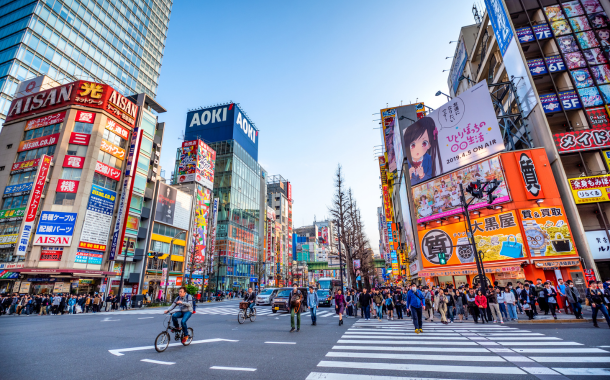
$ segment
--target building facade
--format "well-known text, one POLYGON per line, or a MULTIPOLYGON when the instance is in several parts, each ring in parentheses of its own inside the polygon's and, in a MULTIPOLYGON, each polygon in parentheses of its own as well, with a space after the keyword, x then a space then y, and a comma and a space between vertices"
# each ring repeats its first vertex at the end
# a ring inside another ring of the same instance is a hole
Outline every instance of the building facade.
POLYGON ((45 74, 61 85, 79 79, 110 84, 124 95, 144 93, 152 97, 156 96, 172 4, 172 0, 111 0, 107 1, 87 0, 14 0, 1 2, 0 11, 0 84, 0 126, 6 117, 9 105, 13 98, 25 95, 25 89, 16 92, 19 83, 45 74))
POLYGON ((276 232, 278 248, 279 249, 275 264, 275 283, 279 286, 289 286, 293 277, 293 250, 292 227, 292 194, 291 183, 280 175, 267 176, 267 206, 273 209, 275 213, 276 232))

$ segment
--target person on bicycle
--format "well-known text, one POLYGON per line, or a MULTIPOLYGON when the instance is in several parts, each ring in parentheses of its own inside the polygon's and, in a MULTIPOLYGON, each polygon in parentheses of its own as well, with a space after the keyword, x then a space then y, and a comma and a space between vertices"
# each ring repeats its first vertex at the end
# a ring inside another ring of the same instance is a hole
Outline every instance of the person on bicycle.
POLYGON ((251 315, 255 306, 255 302, 257 294, 257 293, 252 291, 254 290, 250 287, 245 295, 244 300, 244 302, 248 302, 249 303, 248 307, 251 315))
POLYGON ((178 318, 182 318, 181 323, 183 333, 182 344, 188 340, 188 329, 186 323, 191 316, 193 312, 193 299, 191 295, 186 293, 186 287, 182 286, 179 290, 179 295, 173 302, 169 309, 164 312, 165 315, 170 311, 174 309, 178 305, 180 305, 180 310, 172 315, 172 319, 175 330, 180 330, 178 323, 178 318))

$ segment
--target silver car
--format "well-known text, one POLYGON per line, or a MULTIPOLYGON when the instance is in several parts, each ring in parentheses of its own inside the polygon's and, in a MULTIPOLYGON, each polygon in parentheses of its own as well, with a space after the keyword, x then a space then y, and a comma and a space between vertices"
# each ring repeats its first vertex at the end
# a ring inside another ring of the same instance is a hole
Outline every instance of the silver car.
POLYGON ((279 290, 279 288, 268 288, 264 289, 257 295, 256 300, 256 305, 271 305, 279 290))

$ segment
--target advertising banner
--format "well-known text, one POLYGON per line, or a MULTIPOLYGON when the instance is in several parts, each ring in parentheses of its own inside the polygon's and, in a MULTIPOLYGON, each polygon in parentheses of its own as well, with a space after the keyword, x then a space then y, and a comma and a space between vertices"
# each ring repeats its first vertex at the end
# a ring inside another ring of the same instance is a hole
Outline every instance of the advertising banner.
POLYGON ((411 256, 415 250, 415 243, 413 225, 411 219, 411 213, 409 201, 407 194, 406 184, 405 177, 401 175, 401 181, 399 193, 401 208, 402 215, 403 219, 403 225, 402 232, 403 230, 405 235, 404 238, 405 244, 404 251, 407 257, 411 256))
POLYGON ((70 144, 81 145, 89 145, 89 143, 91 136, 90 134, 83 133, 71 132, 69 142, 70 144))
POLYGON ((394 135, 395 131, 395 125, 397 124, 396 113, 396 108, 391 108, 389 109, 381 110, 381 115, 385 148, 387 156, 388 170, 391 174, 397 170, 395 145, 394 147, 395 139, 394 135))
POLYGON ((532 76, 540 75, 549 73, 548 72, 545 63, 542 58, 535 58, 537 59, 532 59, 527 61, 528 67, 532 76))
POLYGON ((41 148, 47 146, 56 145, 58 141, 60 133, 56 133, 46 136, 44 136, 28 140, 21 141, 18 148, 18 152, 41 148))
POLYGON ((84 123, 93 124, 95 120, 95 115, 97 115, 93 112, 81 111, 77 111, 76 117, 75 118, 75 122, 80 122, 84 123))
POLYGON ((130 136, 130 131, 122 127, 118 124, 112 120, 108 118, 106 123, 105 128, 116 134, 125 140, 128 140, 130 136))
POLYGON ((62 167, 78 168, 82 169, 84 166, 85 157, 75 156, 65 155, 62 167))
POLYGON ((189 226, 191 205, 191 196, 185 193, 163 183, 159 183, 159 189, 155 217, 155 221, 171 225, 179 229, 188 230, 189 226))
MULTIPOLYGON (((462 213, 459 184, 462 184, 465 190, 469 183, 477 180, 488 181, 495 179, 501 181, 499 187, 492 193, 497 197, 492 204, 497 204, 510 201, 510 197, 499 155, 463 168, 420 185, 412 187, 413 200, 416 208, 417 224, 462 213)), ((488 206, 487 200, 483 199, 470 205, 469 210, 474 210, 488 206)), ((472 197, 466 192, 466 200, 469 201, 472 197)))
POLYGON ((523 27, 516 29, 518 39, 520 43, 528 43, 533 41, 534 39, 534 35, 531 28, 528 25, 527 27, 523 27))
POLYGON ((564 91, 559 93, 559 98, 563 107, 563 109, 567 111, 582 108, 582 106, 574 89, 569 91, 564 91))
POLYGON ((119 181, 122 173, 121 170, 115 168, 105 164, 99 161, 96 162, 95 172, 103 175, 116 181, 119 181))
POLYGON ((19 162, 13 164, 11 170, 11 174, 16 174, 29 171, 37 170, 37 168, 40 162, 40 158, 19 162))
POLYGON ((125 154, 126 154, 125 150, 103 139, 100 147, 100 151, 101 150, 112 155, 113 156, 122 160, 125 159, 125 154))
POLYGON ((545 24, 539 24, 534 26, 534 32, 538 40, 542 40, 544 39, 551 38, 552 37, 552 33, 550 28, 548 24, 544 23, 545 24))
POLYGON ((77 217, 77 213, 55 212, 43 211, 40 216, 33 245, 42 245, 67 246, 71 246, 72 238, 77 217))
POLYGON ((459 85, 459 78, 462 74, 466 63, 468 58, 466 49, 463 38, 461 38, 457 44, 456 49, 451 68, 449 74, 449 79, 451 87, 452 92, 454 95, 459 85))
POLYGON ((128 215, 126 222, 126 228, 134 231, 138 231, 140 222, 140 219, 137 217, 132 215, 128 215))
POLYGON ((27 248, 32 232, 34 222, 37 214, 42 193, 46 182, 52 158, 51 156, 43 155, 41 158, 41 162, 35 177, 35 184, 26 207, 25 218, 16 253, 17 256, 25 256, 27 248))
POLYGON ((607 232, 604 230, 599 231, 586 231, 585 233, 588 243, 590 249, 593 256, 594 260, 605 260, 610 259, 610 243, 607 232))
POLYGON ((408 177, 412 186, 421 183, 498 152, 505 149, 501 133, 486 82, 484 80, 438 108, 427 116, 401 130, 402 142, 409 169, 408 177))
POLYGON ((524 151, 513 154, 517 162, 521 176, 522 182, 526 191, 526 195, 527 199, 539 199, 544 197, 542 186, 540 182, 540 178, 536 170, 531 151, 524 151))
POLYGON ((4 192, 3 198, 16 196, 25 194, 29 194, 33 186, 34 182, 30 182, 28 183, 18 184, 14 185, 6 186, 4 192))
POLYGON ((552 74, 554 72, 565 71, 566 69, 564 62, 561 56, 562 55, 554 55, 556 56, 546 57, 545 59, 549 70, 552 74))
POLYGON ((523 209, 519 210, 521 221, 529 252, 532 257, 549 256, 560 256, 577 255, 570 230, 565 213, 562 207, 558 207, 523 209))
POLYGON ((66 111, 58 113, 49 115, 27 121, 24 131, 27 131, 55 124, 62 123, 65 119, 66 111))
POLYGON ((199 141, 198 152, 198 160, 197 171, 195 181, 208 189, 213 189, 215 166, 216 152, 206 144, 202 141, 199 141))
POLYGON ((540 95, 540 100, 543 107, 545 113, 550 113, 554 112, 561 111, 561 107, 556 93, 551 93, 549 94, 540 95))
POLYGON ((8 209, 4 210, 0 210, 0 220, 2 220, 2 222, 8 222, 13 221, 20 220, 24 217, 25 213, 25 206, 20 208, 8 209))
POLYGON ((558 133, 553 135, 559 153, 602 149, 610 146, 610 127, 606 128, 599 128, 582 130, 558 133))
POLYGON ((211 197, 211 190, 205 187, 201 188, 197 186, 196 193, 196 197, 195 201, 196 205, 195 212, 195 218, 193 238, 195 239, 195 262, 199 264, 203 263, 205 259, 207 238, 208 234, 208 225, 211 197))
POLYGON ((610 168, 610 150, 605 150, 607 151, 602 151, 602 154, 605 160, 607 167, 610 168))
POLYGON ((591 128, 610 128, 610 119, 607 112, 605 107, 595 107, 586 109, 587 117, 591 128))
POLYGON ((84 220, 80 239, 79 248, 92 249, 92 250, 105 251, 111 226, 116 197, 116 192, 104 188, 93 184, 92 187, 84 220))
POLYGON ((79 182, 80 181, 59 179, 57 184, 56 191, 56 192, 75 193, 77 192, 79 184, 79 182))
POLYGON ((14 244, 16 242, 18 235, 19 234, 9 234, 7 235, 1 235, 0 238, 0 247, 5 248, 7 248, 2 246, 14 244))
MULTIPOLYGON (((483 262, 501 261, 515 259, 521 259, 526 257, 523 247, 523 240, 517 217, 514 211, 483 217, 471 220, 473 232, 478 250, 482 251, 483 262)), ((467 236, 467 228, 465 223, 460 222, 447 225, 418 231, 422 253, 422 262, 424 268, 436 267, 441 266, 439 254, 445 253, 446 265, 470 264, 475 263, 474 253, 467 236)))
POLYGON ((570 187, 576 204, 593 203, 610 201, 610 175, 599 175, 601 176, 581 177, 570 179, 569 180, 570 187))
POLYGON ((42 247, 41 250, 40 261, 53 261, 57 262, 61 261, 61 260, 63 253, 63 249, 65 249, 61 246, 56 246, 58 247, 42 247))

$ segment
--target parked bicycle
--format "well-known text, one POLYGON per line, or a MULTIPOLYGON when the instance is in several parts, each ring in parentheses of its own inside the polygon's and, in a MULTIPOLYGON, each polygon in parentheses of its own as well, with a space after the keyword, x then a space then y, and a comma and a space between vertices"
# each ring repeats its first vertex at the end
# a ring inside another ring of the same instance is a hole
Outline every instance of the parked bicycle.
POLYGON ((247 302, 240 302, 239 307, 240 309, 238 313, 238 321, 241 325, 242 324, 244 323, 246 319, 250 319, 251 322, 254 322, 256 318, 256 308, 253 308, 251 312, 249 306, 248 308, 249 303, 247 302))
MULTIPOLYGON (((170 332, 174 334, 176 341, 181 341, 184 335, 182 329, 177 329, 172 326, 171 313, 167 320, 167 325, 166 330, 160 333, 155 340, 155 348, 157 352, 164 352, 167 348, 171 340, 170 332)), ((181 343, 185 346, 188 346, 191 342, 193 338, 193 329, 189 327, 188 330, 188 339, 181 343)), ((165 319, 163 324, 165 325, 165 319)))

